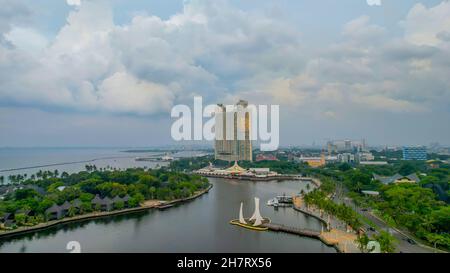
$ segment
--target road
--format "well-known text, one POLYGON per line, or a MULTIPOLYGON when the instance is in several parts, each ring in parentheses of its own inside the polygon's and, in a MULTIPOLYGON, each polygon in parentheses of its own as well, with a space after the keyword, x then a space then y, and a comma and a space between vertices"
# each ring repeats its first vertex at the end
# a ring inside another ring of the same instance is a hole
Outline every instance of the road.
MULTIPOLYGON (((347 191, 343 185, 338 182, 336 188, 336 193, 333 198, 333 201, 337 203, 343 203, 352 208, 358 213, 364 216, 377 226, 378 230, 384 230, 390 233, 397 241, 397 252, 408 253, 432 253, 437 251, 430 247, 424 245, 418 244, 410 244, 407 240, 412 238, 408 236, 405 232, 400 232, 399 230, 392 228, 385 222, 379 218, 374 215, 369 209, 363 209, 359 207, 355 204, 351 198, 346 197, 347 191)), ((377 233, 377 231, 371 231, 369 225, 364 223, 364 227, 369 237, 377 233)))

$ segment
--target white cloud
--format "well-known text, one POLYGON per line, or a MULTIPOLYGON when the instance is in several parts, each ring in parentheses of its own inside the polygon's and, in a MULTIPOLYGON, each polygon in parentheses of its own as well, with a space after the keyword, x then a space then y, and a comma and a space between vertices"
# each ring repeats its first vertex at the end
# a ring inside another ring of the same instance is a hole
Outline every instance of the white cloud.
MULTIPOLYGON (((184 11, 165 20, 155 16, 135 16, 129 24, 119 26, 114 24, 112 10, 107 1, 85 1, 76 10, 70 11, 66 24, 48 46, 38 38, 35 45, 24 42, 28 39, 39 36, 31 29, 15 29, 9 33, 8 39, 18 48, 0 48, 0 56, 4 56, 3 64, 10 64, 9 69, 5 70, 6 80, 0 83, 0 99, 28 105, 60 107, 67 107, 77 110, 107 110, 113 112, 127 112, 139 114, 165 111, 176 101, 190 100, 193 93, 201 95, 214 102, 220 92, 233 92, 233 83, 258 75, 279 75, 298 67, 299 35, 289 26, 261 16, 248 14, 232 7, 224 1, 192 1, 185 3, 184 11), (31 57, 26 54, 25 46, 43 49, 41 53, 31 57), (11 58, 22 58, 26 61, 18 65, 11 58), (122 89, 113 88, 112 82, 120 85, 122 89), (125 83, 130 84, 130 88, 126 88, 125 83)), ((78 4, 78 1, 72 1, 68 4, 78 4)))
POLYGON ((435 46, 443 42, 439 37, 446 37, 446 33, 450 30, 450 1, 442 1, 441 3, 433 7, 429 8, 420 3, 415 5, 408 14, 405 21, 401 24, 405 27, 405 37, 407 41, 417 45, 424 45, 435 46))
POLYGON ((80 6, 81 4, 81 0, 66 0, 67 4, 71 6, 80 6))
POLYGON ((343 31, 343 35, 351 38, 352 39, 356 39, 359 41, 363 41, 368 38, 372 43, 377 36, 381 36, 386 31, 381 27, 370 23, 370 16, 364 15, 353 20, 347 23, 344 27, 343 31))
MULTIPOLYGON (((86 1, 69 13, 66 24, 50 43, 30 27, 9 27, 5 37, 14 47, 0 47, 0 100, 39 107, 57 107, 83 111, 104 111, 116 113, 152 114, 168 111, 171 105, 180 102, 191 102, 193 94, 202 95, 208 103, 220 101, 241 96, 250 100, 268 101, 292 107, 302 106, 307 111, 338 114, 343 109, 350 112, 356 103, 374 111, 408 112, 423 111, 433 103, 450 101, 448 78, 445 74, 449 51, 439 46, 446 38, 445 26, 434 31, 440 37, 433 41, 433 47, 419 46, 407 37, 424 37, 407 31, 414 26, 411 22, 421 22, 417 18, 441 18, 446 11, 447 2, 429 9, 416 5, 406 19, 405 39, 388 38, 384 28, 372 23, 369 16, 361 16, 343 25, 340 41, 323 48, 314 54, 306 55, 301 33, 292 26, 264 15, 248 13, 233 7, 225 1, 187 1, 183 11, 165 20, 156 16, 136 15, 129 24, 114 25, 112 9, 106 1, 86 1)), ((435 23, 429 23, 426 33, 435 23)))
POLYGON ((39 33, 34 30, 29 28, 15 27, 9 32, 4 35, 7 41, 8 41, 20 49, 30 53, 38 53, 42 50, 47 47, 48 43, 47 39, 39 33))
POLYGON ((151 114, 161 112, 169 112, 172 106, 173 94, 164 86, 148 82, 139 80, 132 76, 124 72, 117 72, 102 82, 99 87, 98 100, 99 107, 114 112, 119 112, 145 114, 151 114))

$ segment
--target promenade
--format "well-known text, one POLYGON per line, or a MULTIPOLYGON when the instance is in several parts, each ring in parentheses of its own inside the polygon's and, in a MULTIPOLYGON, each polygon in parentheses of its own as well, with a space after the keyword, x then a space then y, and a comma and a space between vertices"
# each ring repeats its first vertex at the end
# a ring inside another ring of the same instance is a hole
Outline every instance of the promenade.
POLYGON ((347 224, 341 221, 332 215, 328 214, 317 208, 313 206, 307 206, 300 195, 293 198, 293 208, 298 211, 315 218, 319 220, 324 224, 325 228, 320 232, 319 239, 323 241, 326 245, 332 245, 341 252, 346 253, 362 253, 356 242, 357 236, 356 232, 347 226, 347 224))

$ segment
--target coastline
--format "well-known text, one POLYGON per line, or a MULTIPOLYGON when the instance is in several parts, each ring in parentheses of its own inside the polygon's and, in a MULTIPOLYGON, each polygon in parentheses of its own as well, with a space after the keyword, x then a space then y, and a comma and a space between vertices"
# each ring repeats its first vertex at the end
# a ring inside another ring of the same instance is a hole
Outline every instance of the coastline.
POLYGON ((105 218, 114 216, 134 213, 148 210, 153 209, 163 209, 175 206, 175 205, 191 201, 209 192, 213 185, 214 184, 210 184, 206 189, 199 191, 193 195, 189 197, 174 200, 162 203, 125 209, 121 210, 105 212, 94 212, 86 214, 69 217, 58 220, 54 220, 47 222, 38 224, 34 226, 28 227, 21 227, 17 229, 8 231, 0 231, 0 240, 4 238, 19 236, 24 234, 36 232, 54 227, 54 226, 61 225, 74 222, 78 222, 95 219, 105 218))

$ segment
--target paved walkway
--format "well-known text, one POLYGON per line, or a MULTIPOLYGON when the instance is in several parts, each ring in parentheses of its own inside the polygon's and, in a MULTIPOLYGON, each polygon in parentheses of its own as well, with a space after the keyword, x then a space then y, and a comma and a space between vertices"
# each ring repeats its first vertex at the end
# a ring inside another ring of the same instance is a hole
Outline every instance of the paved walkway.
POLYGON ((295 196, 293 199, 294 208, 304 212, 322 220, 324 222, 328 224, 328 230, 324 229, 320 235, 325 242, 331 245, 335 245, 341 252, 350 253, 360 253, 361 251, 358 247, 356 242, 357 236, 356 232, 348 228, 346 224, 335 217, 324 212, 324 211, 317 208, 313 206, 307 206, 303 200, 302 196, 295 196))

